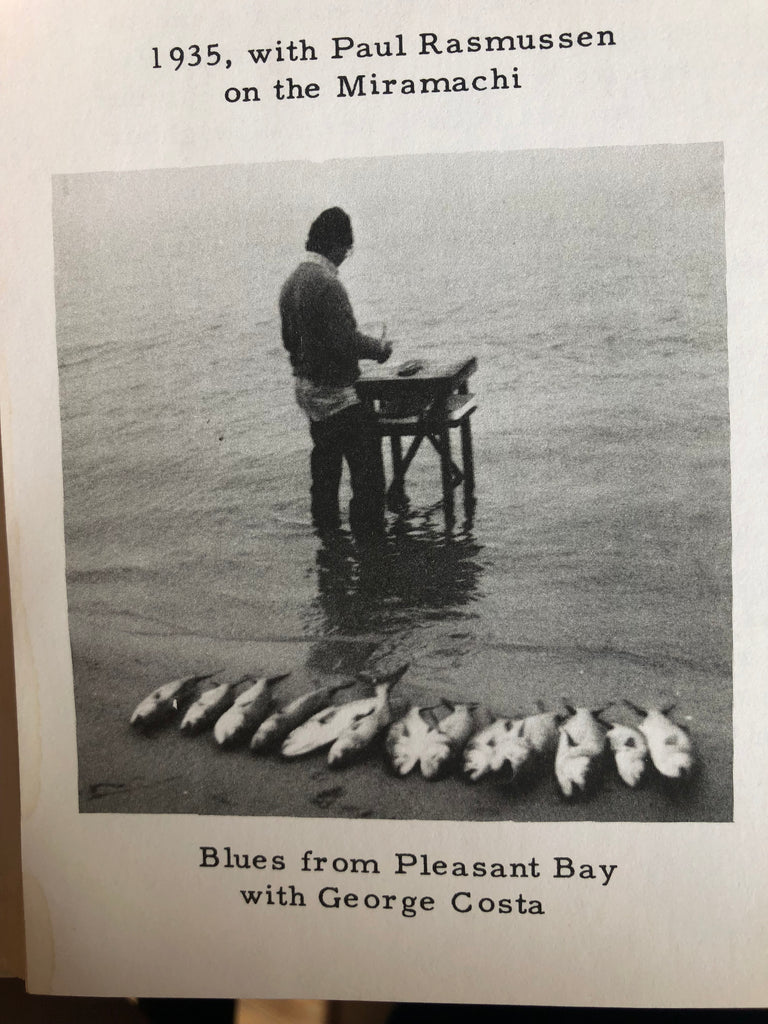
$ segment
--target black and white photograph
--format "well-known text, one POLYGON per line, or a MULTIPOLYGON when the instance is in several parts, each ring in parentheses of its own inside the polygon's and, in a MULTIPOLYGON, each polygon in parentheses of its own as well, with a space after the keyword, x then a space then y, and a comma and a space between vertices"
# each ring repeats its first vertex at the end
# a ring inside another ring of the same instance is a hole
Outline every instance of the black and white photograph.
POLYGON ((733 820, 731 514, 723 147, 715 142, 690 144, 434 154, 55 175, 52 196, 67 582, 81 812, 476 821, 716 822, 733 820))

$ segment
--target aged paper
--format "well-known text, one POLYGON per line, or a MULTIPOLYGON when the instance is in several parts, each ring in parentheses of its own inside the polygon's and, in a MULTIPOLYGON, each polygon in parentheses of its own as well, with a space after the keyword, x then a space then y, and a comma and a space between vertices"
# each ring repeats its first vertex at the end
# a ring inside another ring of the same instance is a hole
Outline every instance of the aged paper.
POLYGON ((764 400, 764 65, 768 18, 758 5, 570 3, 487 4, 472 11, 436 4, 241 9, 237 4, 84 3, 5 5, 5 190, 2 431, 19 729, 28 986, 36 992, 670 1006, 761 1005, 765 1000, 764 786, 764 400), (377 373, 402 381, 382 416, 416 425, 384 459, 389 482, 414 434, 424 442, 387 504, 383 538, 363 537, 355 522, 377 486, 347 448, 338 514, 318 497, 341 434, 359 446, 377 373), (342 374, 316 381, 301 338, 292 376, 289 285, 319 279, 338 323, 350 299, 367 356, 389 358, 358 393, 342 374), (363 736, 324 751, 314 735, 264 753, 247 749, 259 721, 318 687, 353 685, 328 696, 334 707, 360 700, 363 736), (214 691, 223 704, 250 695, 243 721, 186 736, 178 728, 186 706, 214 691), (170 694, 142 731, 128 724, 150 690, 187 675, 200 677, 170 694), (412 705, 419 746, 384 736, 412 705), (332 240, 310 226, 336 206, 349 213, 354 239, 334 212, 332 240), (457 417, 449 459, 434 410, 457 417), (552 714, 540 747, 522 724, 552 714), (373 682, 403 674, 385 700, 373 682))

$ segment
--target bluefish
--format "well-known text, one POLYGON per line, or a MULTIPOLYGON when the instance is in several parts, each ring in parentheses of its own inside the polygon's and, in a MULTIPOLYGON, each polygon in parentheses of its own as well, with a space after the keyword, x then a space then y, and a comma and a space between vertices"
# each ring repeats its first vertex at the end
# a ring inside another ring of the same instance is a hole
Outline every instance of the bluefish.
MULTIPOLYGON (((216 722, 214 728, 214 739, 219 746, 233 746, 244 741, 258 727, 269 712, 272 704, 271 687, 290 673, 284 673, 273 677, 263 677, 255 680, 254 684, 237 697, 231 706, 216 722)), ((253 680, 253 676, 247 676, 240 682, 253 680)))
POLYGON ((511 722, 506 734, 496 743, 490 762, 490 769, 494 772, 499 772, 506 766, 509 770, 514 780, 531 768, 535 754, 533 746, 524 734, 525 719, 520 719, 511 722))
POLYGON ((235 698, 235 684, 227 681, 205 691, 187 710, 180 724, 180 730, 186 734, 193 735, 211 727, 214 723, 231 705, 235 698))
POLYGON ((570 798, 591 788, 598 775, 601 768, 606 745, 605 730, 595 717, 599 713, 586 708, 574 709, 568 706, 571 716, 559 729, 559 740, 555 760, 555 774, 562 793, 566 798, 570 798))
POLYGON ((659 709, 646 710, 626 701, 636 712, 646 715, 638 727, 646 740, 652 762, 659 773, 666 778, 677 781, 687 780, 693 772, 694 762, 693 744, 687 731, 672 721, 668 716, 674 705, 659 709))
POLYGON ((392 717, 389 701, 389 693, 393 682, 383 682, 376 685, 373 705, 368 713, 359 717, 340 734, 331 747, 328 754, 328 765, 335 767, 342 767, 359 754, 372 742, 377 735, 391 723, 392 717))
POLYGON ((492 770, 491 765, 498 744, 507 736, 513 725, 513 720, 508 718, 496 718, 491 724, 482 729, 471 738, 464 751, 463 771, 473 783, 492 770))
POLYGON ((554 755, 558 744, 559 736, 558 726, 562 716, 557 712, 547 712, 543 711, 537 714, 528 716, 523 719, 522 734, 523 738, 527 740, 536 755, 554 755))
POLYGON ((282 744, 281 753, 286 757, 295 757, 310 753, 335 742, 341 734, 357 720, 371 712, 375 705, 375 697, 369 697, 326 708, 314 714, 306 721, 291 731, 282 744))
POLYGON ((182 708, 192 699, 199 683, 212 677, 216 672, 200 675, 193 675, 174 680, 156 689, 137 706, 130 719, 131 726, 141 729, 148 729, 160 724, 182 708))
POLYGON ((353 680, 346 683, 321 687, 310 691, 292 701, 266 719, 259 727, 250 742, 250 750, 256 754, 273 748, 284 739, 295 729, 314 715, 326 708, 339 690, 352 685, 353 680))
POLYGON ((611 748, 620 778, 633 789, 640 783, 646 772, 648 753, 648 748, 645 738, 639 730, 629 726, 613 723, 608 732, 606 738, 611 748))
POLYGON ((386 742, 386 750, 393 768, 398 775, 405 776, 419 763, 426 737, 430 727, 423 714, 427 709, 419 706, 412 706, 406 715, 391 726, 388 732, 386 742))
POLYGON ((450 709, 448 715, 443 718, 428 732, 420 760, 422 776, 428 779, 435 778, 447 769, 450 763, 460 756, 474 730, 474 721, 472 713, 473 705, 461 704, 455 705, 443 699, 443 704, 450 709))

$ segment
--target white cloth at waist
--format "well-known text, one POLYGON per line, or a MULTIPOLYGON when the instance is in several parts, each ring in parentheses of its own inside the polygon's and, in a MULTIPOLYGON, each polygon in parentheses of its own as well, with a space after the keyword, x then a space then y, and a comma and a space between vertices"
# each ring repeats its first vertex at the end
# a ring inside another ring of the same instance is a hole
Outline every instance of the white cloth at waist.
POLYGON ((326 419, 354 405, 359 404, 359 398, 354 386, 339 386, 324 384, 317 384, 305 378, 295 377, 295 393, 297 404, 312 422, 318 422, 326 419))

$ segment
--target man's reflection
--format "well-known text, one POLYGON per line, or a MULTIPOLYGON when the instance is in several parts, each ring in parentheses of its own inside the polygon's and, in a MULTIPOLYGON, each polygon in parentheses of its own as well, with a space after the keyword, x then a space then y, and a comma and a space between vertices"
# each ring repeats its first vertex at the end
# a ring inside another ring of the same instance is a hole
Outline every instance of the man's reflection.
MULTIPOLYGON (((319 630, 330 639, 338 638, 334 653, 317 651, 317 656, 324 662, 328 657, 358 660, 362 654, 424 621, 434 621, 455 616, 477 599, 483 565, 479 559, 481 548, 469 531, 452 536, 446 535, 442 522, 422 513, 419 517, 403 518, 393 527, 385 544, 369 547, 357 546, 349 534, 340 531, 324 536, 317 551, 316 564, 318 591, 312 610, 320 617, 319 630), (346 638, 358 640, 353 644, 345 644, 346 638)), ((344 669, 355 669, 349 663, 344 669)))

